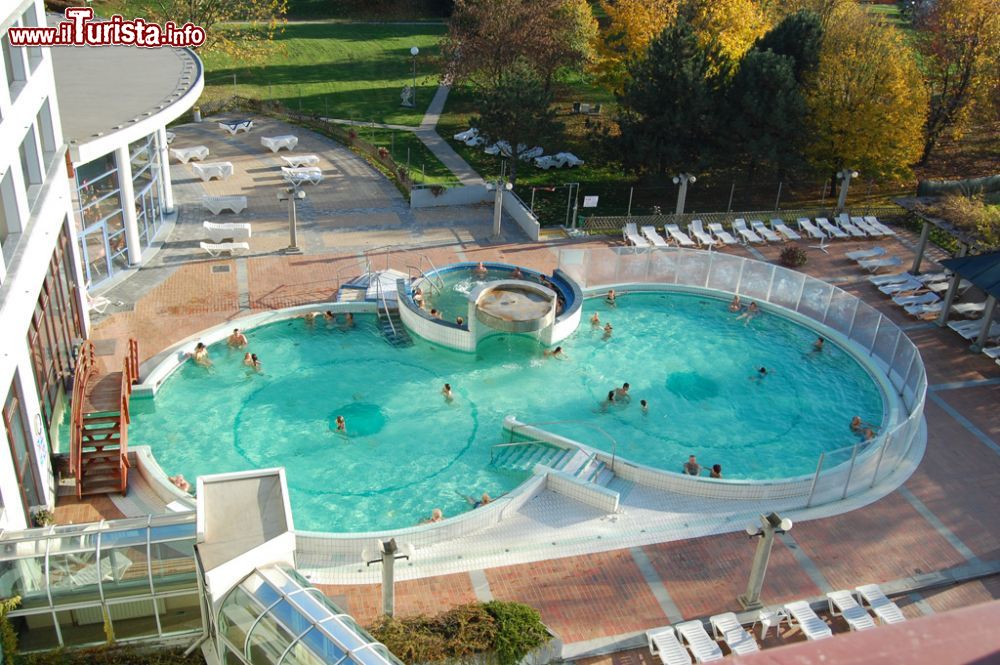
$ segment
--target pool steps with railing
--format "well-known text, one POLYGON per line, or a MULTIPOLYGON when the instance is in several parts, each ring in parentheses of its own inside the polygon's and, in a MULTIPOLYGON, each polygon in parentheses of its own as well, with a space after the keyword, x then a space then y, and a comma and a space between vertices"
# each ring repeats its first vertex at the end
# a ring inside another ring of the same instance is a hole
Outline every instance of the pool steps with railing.
POLYGON ((581 449, 565 448, 542 442, 515 442, 495 445, 498 450, 490 464, 496 468, 518 471, 533 471, 540 466, 567 474, 583 482, 605 486, 614 478, 614 474, 604 461, 600 460, 596 453, 587 453, 581 449))

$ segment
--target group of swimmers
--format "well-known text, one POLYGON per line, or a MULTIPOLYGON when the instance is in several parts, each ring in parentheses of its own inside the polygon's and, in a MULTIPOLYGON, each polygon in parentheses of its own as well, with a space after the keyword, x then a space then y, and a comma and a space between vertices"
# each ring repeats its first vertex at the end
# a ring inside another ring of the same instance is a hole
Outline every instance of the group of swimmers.
MULTIPOLYGON (((203 342, 198 342, 194 350, 189 356, 196 364, 202 367, 209 368, 213 366, 213 363, 209 356, 208 348, 203 342)), ((236 349, 242 349, 247 347, 249 343, 247 337, 239 328, 235 328, 231 334, 227 337, 227 346, 236 349)), ((256 353, 246 352, 243 359, 243 364, 258 373, 262 370, 261 362, 256 353)))
MULTIPOLYGON (((686 475, 697 476, 701 475, 702 467, 697 461, 695 455, 690 455, 688 461, 683 464, 683 473, 686 475)), ((722 479, 722 468, 720 464, 713 464, 709 472, 709 477, 715 479, 722 479)))
MULTIPOLYGON (((313 311, 307 313, 302 317, 307 325, 312 326, 321 318, 330 326, 337 324, 339 319, 339 315, 329 309, 323 312, 313 311)), ((348 312, 345 316, 344 323, 339 325, 343 329, 349 329, 355 326, 354 314, 348 312)))
MULTIPOLYGON (((487 492, 483 492, 478 499, 472 496, 465 495, 461 495, 473 509, 489 504, 493 501, 492 497, 487 492)), ((444 520, 444 512, 439 508, 434 508, 431 513, 430 517, 420 520, 419 524, 437 523, 444 520)))
MULTIPOLYGON (((631 403, 630 384, 626 381, 620 388, 616 388, 609 391, 606 398, 601 405, 601 412, 605 411, 610 407, 616 404, 626 404, 631 403)), ((645 398, 640 401, 640 409, 643 414, 648 414, 649 404, 645 398)))
POLYGON ((743 320, 746 325, 760 314, 760 309, 756 302, 751 301, 748 307, 743 311, 743 305, 739 295, 735 295, 729 305, 729 311, 734 313, 741 312, 736 318, 736 320, 743 320))
POLYGON ((875 438, 878 427, 870 423, 864 421, 857 415, 852 418, 850 425, 851 432, 862 436, 864 441, 869 441, 875 438))

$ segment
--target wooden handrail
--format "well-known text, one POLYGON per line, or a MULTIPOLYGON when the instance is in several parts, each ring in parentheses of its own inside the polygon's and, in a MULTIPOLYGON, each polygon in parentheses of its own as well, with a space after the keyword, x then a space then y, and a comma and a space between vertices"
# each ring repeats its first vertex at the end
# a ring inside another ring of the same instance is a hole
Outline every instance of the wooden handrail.
POLYGON ((95 350, 92 340, 83 340, 77 355, 77 362, 74 373, 73 393, 71 399, 71 420, 70 471, 79 478, 82 461, 83 406, 86 395, 87 385, 94 372, 95 360, 95 350))

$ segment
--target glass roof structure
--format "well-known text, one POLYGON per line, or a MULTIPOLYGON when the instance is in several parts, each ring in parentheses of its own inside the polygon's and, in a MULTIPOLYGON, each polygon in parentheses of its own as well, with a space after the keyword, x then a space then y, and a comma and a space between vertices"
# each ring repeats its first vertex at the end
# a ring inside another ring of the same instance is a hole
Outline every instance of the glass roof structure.
POLYGON ((289 566, 280 565, 254 570, 229 592, 221 603, 217 622, 218 633, 228 651, 221 660, 226 663, 243 662, 255 665, 318 665, 322 664, 403 665, 400 661, 322 593, 289 566))

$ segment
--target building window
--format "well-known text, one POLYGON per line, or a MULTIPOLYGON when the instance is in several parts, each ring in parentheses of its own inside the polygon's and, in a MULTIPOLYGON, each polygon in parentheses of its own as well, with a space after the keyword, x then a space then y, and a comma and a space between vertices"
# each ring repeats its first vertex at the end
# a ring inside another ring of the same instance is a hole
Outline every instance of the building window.
POLYGON ((28 191, 29 207, 33 204, 38 195, 44 177, 41 168, 37 143, 35 138, 34 127, 29 127, 20 145, 19 152, 25 189, 28 191))
POLYGON ((152 244, 156 233, 161 226, 163 221, 161 208, 160 155, 155 132, 130 145, 130 158, 133 175, 133 190, 135 194, 136 219, 142 246, 147 247, 152 244))
MULTIPOLYGON (((42 51, 41 47, 34 46, 30 46, 25 49, 27 56, 28 66, 33 73, 42 59, 42 51)), ((33 4, 22 16, 21 24, 25 27, 38 27, 37 10, 33 4)))
POLYGON ((9 169, 0 182, 0 245, 5 261, 9 265, 21 232, 21 226, 14 185, 10 170, 9 169))
POLYGON ((55 137, 49 99, 45 99, 36 117, 36 124, 38 131, 41 144, 41 149, 43 160, 43 171, 47 171, 56 155, 58 148, 55 137))
POLYGON ((5 33, 0 41, 2 48, 8 86, 10 93, 11 101, 15 100, 24 86, 26 79, 25 64, 24 66, 23 55, 20 48, 14 49, 11 45, 7 34, 5 33))
POLYGON ((30 522, 30 507, 44 504, 41 499, 40 488, 31 431, 27 415, 23 407, 23 399, 19 384, 19 375, 15 373, 4 404, 2 416, 5 427, 21 495, 26 519, 30 522))
POLYGON ((84 273, 88 286, 96 285, 119 271, 128 267, 127 247, 117 165, 114 153, 110 154, 76 168, 78 218, 80 230, 80 243, 84 266, 84 273))

